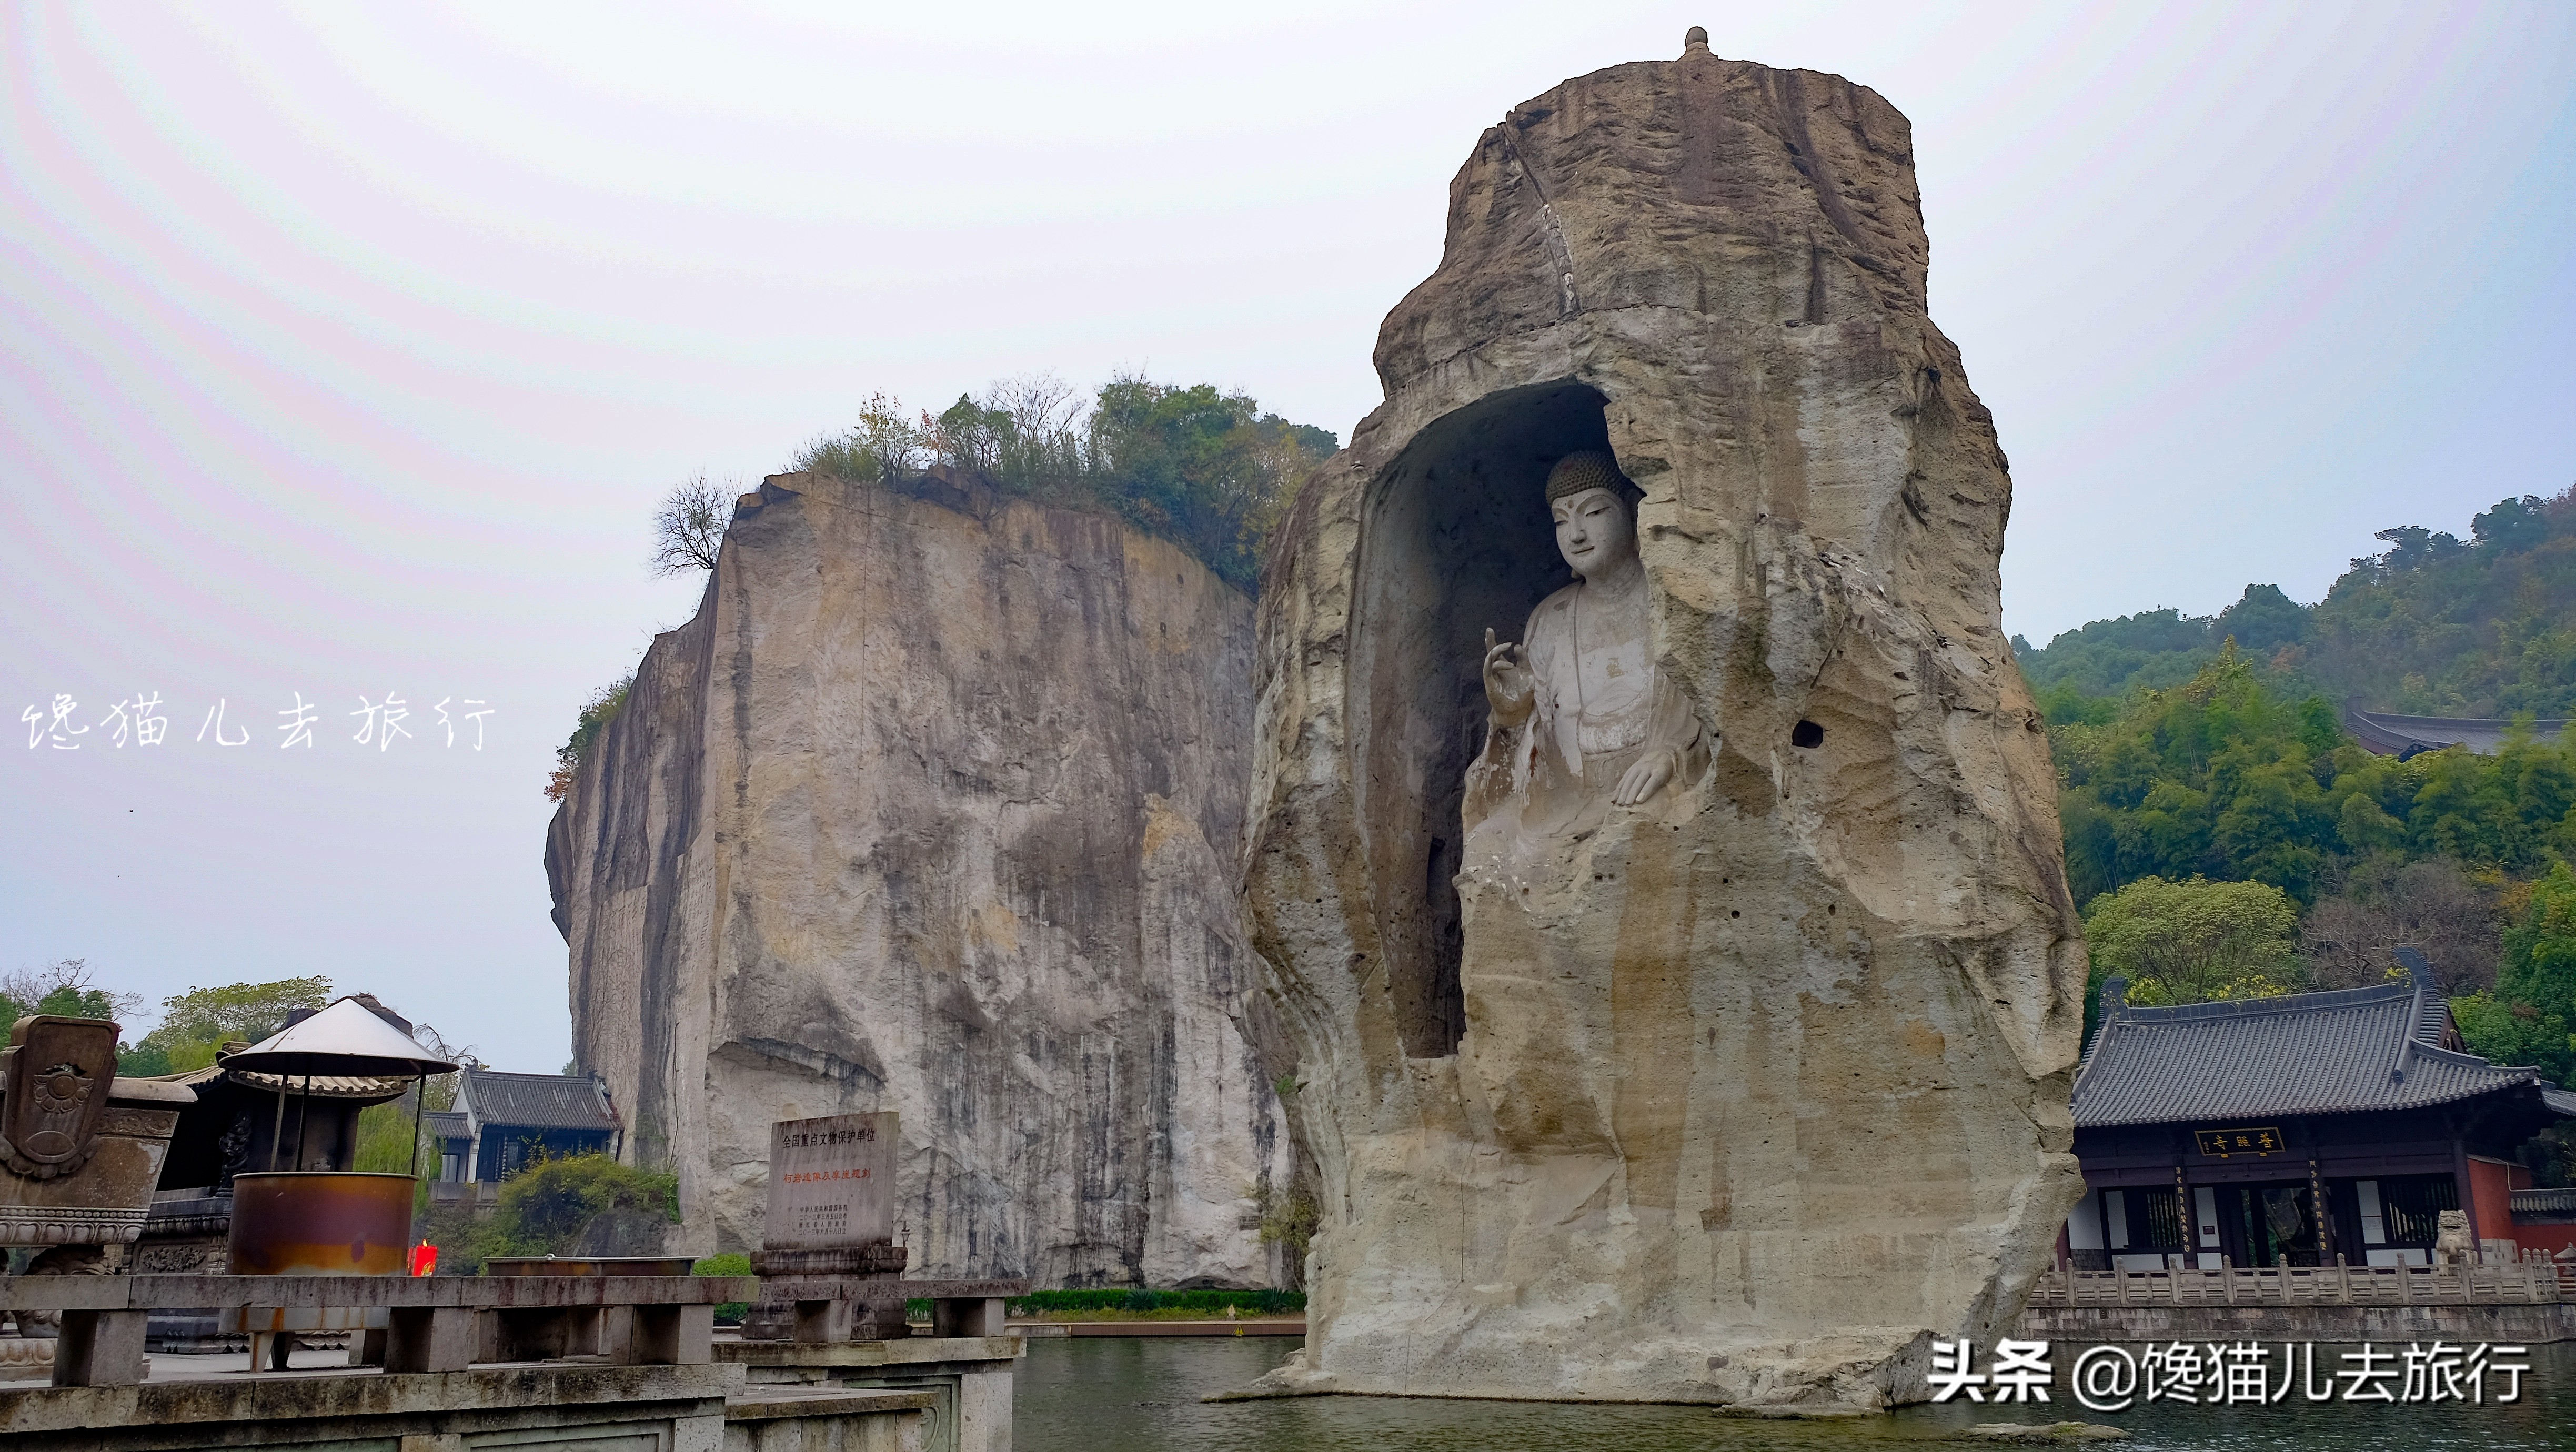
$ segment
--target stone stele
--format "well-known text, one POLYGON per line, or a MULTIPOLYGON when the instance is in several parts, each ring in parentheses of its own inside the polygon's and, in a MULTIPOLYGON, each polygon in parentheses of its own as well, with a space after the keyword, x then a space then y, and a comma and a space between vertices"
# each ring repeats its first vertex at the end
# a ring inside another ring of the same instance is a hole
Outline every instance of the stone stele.
POLYGON ((1323 1221, 1309 1252, 1310 1339, 1270 1389, 1867 1408, 1920 1398, 1932 1338, 2006 1335, 2081 1185, 2068 1143, 2086 956, 2064 876, 2047 741, 2000 631, 1998 571, 2010 486, 1991 418, 1926 309, 1927 251, 1906 117, 1842 77, 1719 59, 1696 32, 1678 60, 1621 65, 1561 84, 1489 128, 1452 184, 1442 264, 1387 317, 1374 355, 1387 398, 1303 494, 1269 560, 1260 603, 1247 887, 1255 939, 1299 1056, 1295 1115, 1319 1171, 1323 1221), (1701 718, 1655 729, 1679 748, 1671 780, 1640 803, 1556 814, 1499 849, 1462 831, 1462 804, 1504 752, 1489 752, 1484 630, 1509 643, 1569 576, 1550 529, 1546 482, 1555 460, 1606 449, 1636 486, 1642 640, 1656 695, 1701 718))
POLYGON ((893 1201, 899 1116, 893 1113, 868 1113, 782 1121, 772 1125, 763 1250, 816 1250, 867 1246, 892 1240, 896 1228, 893 1201))

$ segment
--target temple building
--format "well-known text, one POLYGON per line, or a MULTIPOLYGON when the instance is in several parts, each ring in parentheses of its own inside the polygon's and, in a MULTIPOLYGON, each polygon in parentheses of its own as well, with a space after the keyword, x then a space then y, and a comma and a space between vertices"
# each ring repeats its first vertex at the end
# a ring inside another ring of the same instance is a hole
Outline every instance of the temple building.
POLYGON ((2076 1270, 2240 1266, 2429 1264, 2441 1210, 2464 1210, 2487 1258, 2568 1247, 2576 1228, 2558 1208, 2568 1191, 2538 1191, 2515 1151, 2539 1131, 2576 1114, 2576 1097, 2546 1082, 2538 1069, 2500 1066, 2464 1051, 2427 964, 2413 950, 2399 950, 2410 978, 2372 987, 2170 1007, 2127 1005, 2120 978, 2104 984, 2101 1025, 2081 1062, 2074 1089, 2075 1146, 2088 1190, 2064 1228, 2062 1262, 2076 1270))
POLYGON ((459 1072, 455 1098, 450 1110, 427 1115, 426 1136, 437 1143, 439 1182, 489 1184, 503 1180, 532 1161, 590 1153, 617 1155, 622 1147, 623 1127, 603 1081, 595 1075, 569 1076, 507 1073, 470 1065, 459 1072))

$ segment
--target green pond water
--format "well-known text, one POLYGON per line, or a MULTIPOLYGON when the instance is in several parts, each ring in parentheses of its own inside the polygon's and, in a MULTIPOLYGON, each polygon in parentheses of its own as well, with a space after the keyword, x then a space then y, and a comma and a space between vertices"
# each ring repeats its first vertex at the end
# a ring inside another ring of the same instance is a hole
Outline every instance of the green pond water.
MULTIPOLYGON (((2089 1445, 2149 1452, 2374 1452, 2378 1449, 2576 1449, 2576 1427, 2560 1410, 2576 1389, 2576 1346, 2533 1346, 2523 1401, 2508 1406, 2302 1404, 2294 1387, 2287 1402, 2262 1406, 2152 1406, 2115 1414, 2086 1412, 2067 1399, 2066 1362, 2075 1348, 2062 1346, 2054 1401, 2046 1407, 1945 1405, 1839 1422, 1752 1421, 1718 1416, 1709 1409, 1347 1397, 1208 1404, 1201 1396, 1246 1385, 1297 1349, 1294 1338, 1159 1338, 1033 1339, 1017 1380, 1014 1448, 1021 1452, 1463 1452, 1467 1449, 1600 1449, 1604 1452, 1666 1452, 1670 1449, 1849 1449, 1854 1452, 2009 1445, 1962 1440, 1956 1432, 1975 1423, 2077 1419, 2126 1429, 2132 1440, 2089 1445)), ((2319 1347, 2319 1370, 2332 1363, 2319 1347)))

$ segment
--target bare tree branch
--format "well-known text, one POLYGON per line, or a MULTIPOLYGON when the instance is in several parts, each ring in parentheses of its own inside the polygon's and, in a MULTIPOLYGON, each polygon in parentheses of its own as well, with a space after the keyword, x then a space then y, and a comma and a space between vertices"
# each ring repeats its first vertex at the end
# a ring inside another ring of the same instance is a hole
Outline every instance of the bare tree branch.
POLYGON ((679 575, 693 569, 715 570, 722 539, 732 514, 733 494, 713 484, 702 474, 677 486, 666 496, 654 518, 656 548, 650 563, 657 576, 679 575))

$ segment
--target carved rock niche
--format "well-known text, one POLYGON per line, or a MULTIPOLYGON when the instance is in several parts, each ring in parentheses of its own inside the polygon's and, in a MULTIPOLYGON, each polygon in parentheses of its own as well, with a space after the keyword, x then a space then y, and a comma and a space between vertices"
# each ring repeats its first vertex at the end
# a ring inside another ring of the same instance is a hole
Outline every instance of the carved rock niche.
POLYGON ((2064 880, 2048 750, 2000 630, 1998 567, 2010 485, 1991 419, 1925 308, 1926 246, 1905 119, 1876 94, 1836 77, 1720 59, 1696 42, 1676 61, 1627 64, 1562 84, 1489 129, 1454 182, 1442 265, 1388 316, 1375 356, 1388 398, 1304 492, 1264 576, 1247 888, 1256 942, 1298 1058, 1294 1112, 1320 1177, 1307 1348, 1272 1379, 1280 1389, 1876 1407, 1920 1397, 1931 1337, 2006 1335, 2080 1186, 2068 1145, 2085 955, 2064 880), (1484 632, 1519 641, 1534 607, 1572 579, 1551 525, 1544 481, 1560 457, 1609 451, 1636 485, 1644 666, 1696 715, 1700 755, 1666 790, 1497 854, 1461 818, 1468 771, 1487 741, 1484 632))
POLYGON ((1483 743, 1488 712, 1480 672, 1485 629, 1512 640, 1539 601, 1573 577, 1558 552, 1541 493, 1550 466, 1567 453, 1609 448, 1600 392, 1583 383, 1561 381, 1500 390, 1434 422, 1401 451, 1366 501, 1358 615, 1369 624, 1352 641, 1353 677, 1366 683, 1367 714, 1353 720, 1356 790, 1396 1031, 1408 1058, 1440 1058, 1453 1052, 1465 1027, 1459 975, 1463 943, 1458 875, 1464 843, 1461 804, 1467 771, 1483 743))

